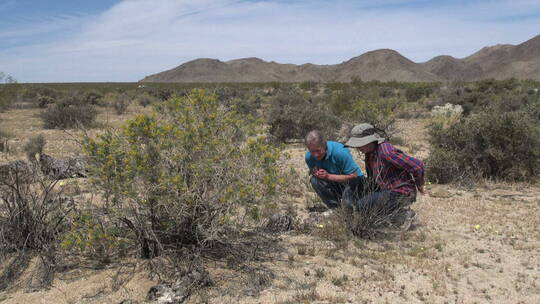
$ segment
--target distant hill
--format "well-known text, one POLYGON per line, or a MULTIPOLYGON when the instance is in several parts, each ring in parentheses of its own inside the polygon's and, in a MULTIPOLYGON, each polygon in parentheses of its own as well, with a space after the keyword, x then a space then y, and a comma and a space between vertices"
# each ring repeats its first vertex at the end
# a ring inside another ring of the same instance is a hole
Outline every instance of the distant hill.
POLYGON ((175 68, 145 77, 141 82, 270 82, 274 81, 283 82, 295 82, 310 81, 325 82, 336 81, 347 82, 357 77, 363 80, 422 82, 459 80, 468 81, 490 78, 501 79, 509 78, 530 79, 540 80, 540 35, 516 46, 507 44, 486 47, 467 57, 460 59, 449 56, 438 56, 424 63, 415 63, 394 50, 388 49, 382 49, 368 52, 339 64, 327 65, 304 64, 300 65, 269 62, 256 58, 248 58, 232 60, 224 62, 216 59, 198 59, 187 62, 175 68))

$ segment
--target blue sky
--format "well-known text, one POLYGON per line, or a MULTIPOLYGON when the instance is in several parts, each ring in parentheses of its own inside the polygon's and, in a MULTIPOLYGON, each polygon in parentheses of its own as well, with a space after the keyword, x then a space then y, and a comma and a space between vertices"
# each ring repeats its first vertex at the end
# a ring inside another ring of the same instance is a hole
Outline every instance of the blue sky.
POLYGON ((459 58, 466 57, 483 47, 501 43, 518 44, 540 34, 540 0, 441 0, 437 1, 417 0, 363 0, 349 1, 295 0, 291 1, 271 0, 69 0, 0 0, 0 71, 11 75, 21 82, 137 81, 147 75, 169 69, 190 60, 203 57, 225 60, 247 57, 255 57, 282 63, 295 63, 336 64, 375 49, 392 48, 415 62, 424 62, 438 55, 449 55, 459 58))

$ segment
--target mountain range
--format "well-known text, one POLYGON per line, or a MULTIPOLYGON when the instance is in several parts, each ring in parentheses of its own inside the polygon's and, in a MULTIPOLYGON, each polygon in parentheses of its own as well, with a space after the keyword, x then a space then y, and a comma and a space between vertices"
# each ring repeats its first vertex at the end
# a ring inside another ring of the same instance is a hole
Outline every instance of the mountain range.
POLYGON ((411 82, 454 81, 472 81, 490 78, 499 79, 511 78, 540 80, 540 35, 518 45, 502 44, 486 47, 467 57, 460 59, 445 55, 435 57, 427 62, 415 63, 394 50, 388 49, 381 49, 368 52, 339 64, 329 65, 317 65, 308 63, 300 65, 269 62, 256 58, 249 58, 237 59, 224 62, 216 59, 203 58, 190 61, 172 69, 145 77, 141 82, 272 82, 301 82, 305 81, 328 82, 347 82, 356 77, 366 81, 372 80, 389 81, 393 80, 411 82))

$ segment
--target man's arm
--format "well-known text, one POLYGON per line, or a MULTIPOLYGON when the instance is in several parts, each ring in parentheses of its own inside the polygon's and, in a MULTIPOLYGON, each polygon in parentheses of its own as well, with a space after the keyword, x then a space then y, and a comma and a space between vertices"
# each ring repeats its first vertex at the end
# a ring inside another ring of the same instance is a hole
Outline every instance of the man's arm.
POLYGON ((330 181, 335 182, 343 183, 353 179, 357 177, 357 174, 358 173, 354 172, 350 174, 341 174, 343 175, 337 174, 331 174, 327 172, 327 171, 323 169, 320 169, 313 175, 321 179, 330 181))

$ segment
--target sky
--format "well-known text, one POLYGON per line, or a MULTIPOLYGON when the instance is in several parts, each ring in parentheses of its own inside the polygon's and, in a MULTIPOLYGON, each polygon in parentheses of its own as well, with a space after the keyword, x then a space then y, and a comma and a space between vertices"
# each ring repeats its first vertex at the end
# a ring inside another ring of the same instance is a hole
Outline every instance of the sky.
POLYGON ((540 0, 534 0, 358 0, 354 1, 338 0, 93 0, 0 0, 0 71, 12 76, 20 82, 128 82, 137 81, 148 75, 170 69, 188 61, 199 58, 215 58, 223 61, 248 57, 283 63, 337 64, 369 51, 385 48, 393 49, 415 62, 424 62, 438 55, 449 55, 459 58, 468 56, 484 47, 499 44, 519 44, 540 34, 540 0))

